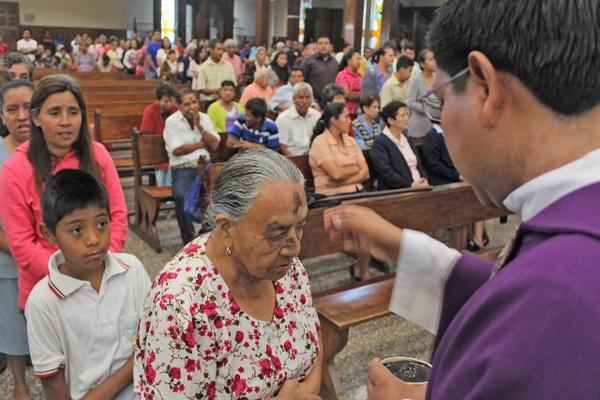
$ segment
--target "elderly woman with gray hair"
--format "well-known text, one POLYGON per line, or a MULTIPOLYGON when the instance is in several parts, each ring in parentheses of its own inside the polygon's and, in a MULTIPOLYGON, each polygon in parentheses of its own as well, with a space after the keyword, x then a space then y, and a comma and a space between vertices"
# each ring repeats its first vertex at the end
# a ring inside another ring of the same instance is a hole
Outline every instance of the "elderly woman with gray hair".
POLYGON ((319 335, 320 328, 317 315, 312 302, 307 274, 298 257, 307 211, 302 174, 289 160, 273 151, 262 149, 246 151, 232 158, 218 174, 207 212, 207 222, 213 230, 197 238, 182 249, 158 274, 146 299, 137 338, 134 375, 136 389, 141 398, 265 399, 314 398, 319 391, 322 359, 319 335))

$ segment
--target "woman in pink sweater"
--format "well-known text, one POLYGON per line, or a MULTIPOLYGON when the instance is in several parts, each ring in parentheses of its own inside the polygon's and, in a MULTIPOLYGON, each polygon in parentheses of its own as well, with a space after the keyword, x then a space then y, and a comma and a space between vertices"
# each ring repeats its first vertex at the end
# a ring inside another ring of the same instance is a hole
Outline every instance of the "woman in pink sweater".
POLYGON ((110 198, 111 226, 111 251, 120 252, 127 238, 127 213, 124 195, 115 166, 108 152, 101 144, 91 141, 87 128, 84 99, 75 80, 65 75, 52 75, 41 80, 31 100, 31 125, 30 141, 18 147, 16 152, 5 162, 0 177, 0 216, 12 255, 19 270, 19 308, 24 309, 29 294, 37 282, 47 275, 49 258, 58 249, 44 240, 40 227, 42 221, 40 198, 50 177, 62 169, 81 169, 94 175, 104 183, 110 198))

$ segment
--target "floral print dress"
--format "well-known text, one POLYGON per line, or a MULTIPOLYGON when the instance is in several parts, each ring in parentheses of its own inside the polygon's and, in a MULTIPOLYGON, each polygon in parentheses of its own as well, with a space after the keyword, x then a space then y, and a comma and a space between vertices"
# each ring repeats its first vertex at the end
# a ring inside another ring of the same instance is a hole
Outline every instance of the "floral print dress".
POLYGON ((205 253, 209 233, 189 243, 171 260, 155 278, 145 302, 136 342, 134 372, 135 388, 142 399, 261 399, 275 395, 286 379, 303 379, 312 370, 319 353, 319 335, 320 327, 317 314, 313 306, 307 274, 299 260, 295 259, 286 275, 274 284, 277 299, 271 322, 254 319, 240 309, 227 285, 205 253))

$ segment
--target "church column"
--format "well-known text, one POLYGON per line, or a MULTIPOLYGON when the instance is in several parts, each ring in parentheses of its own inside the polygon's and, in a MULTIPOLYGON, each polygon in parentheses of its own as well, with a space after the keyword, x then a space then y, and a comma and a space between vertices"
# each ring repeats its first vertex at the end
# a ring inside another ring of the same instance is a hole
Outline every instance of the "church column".
POLYGON ((288 0, 287 25, 287 38, 291 40, 298 40, 299 30, 300 6, 301 0, 288 0))
POLYGON ((269 26, 269 0, 256 0, 256 14, 255 45, 268 45, 269 40, 268 36, 269 26))
POLYGON ((153 29, 156 30, 160 31, 161 29, 161 0, 153 0, 153 29))
POLYGON ((201 39, 205 39, 209 38, 209 0, 198 0, 193 3, 193 38, 201 39))
POLYGON ((176 31, 177 36, 182 38, 184 43, 186 42, 186 12, 187 0, 178 0, 177 7, 178 7, 177 16, 177 33, 176 31))
POLYGON ((398 23, 397 17, 396 4, 396 0, 384 0, 383 7, 383 16, 381 32, 380 41, 381 44, 385 43, 386 41, 390 39, 391 29, 391 24, 398 23))
POLYGON ((234 0, 224 0, 223 17, 224 21, 223 28, 223 35, 222 39, 224 40, 229 38, 233 38, 234 34, 234 0))
POLYGON ((345 42, 349 43, 352 47, 356 48, 360 47, 362 32, 362 25, 364 0, 345 0, 343 36, 345 42))

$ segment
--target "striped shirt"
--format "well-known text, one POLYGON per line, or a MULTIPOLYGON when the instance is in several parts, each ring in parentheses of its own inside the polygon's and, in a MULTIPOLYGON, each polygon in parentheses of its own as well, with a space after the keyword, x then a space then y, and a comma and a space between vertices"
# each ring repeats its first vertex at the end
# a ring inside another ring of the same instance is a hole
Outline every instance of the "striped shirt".
POLYGON ((279 151, 279 139, 278 128, 272 120, 266 118, 259 130, 249 128, 246 124, 245 116, 243 115, 236 120, 231 129, 230 136, 237 140, 244 140, 263 145, 272 150, 279 151))

